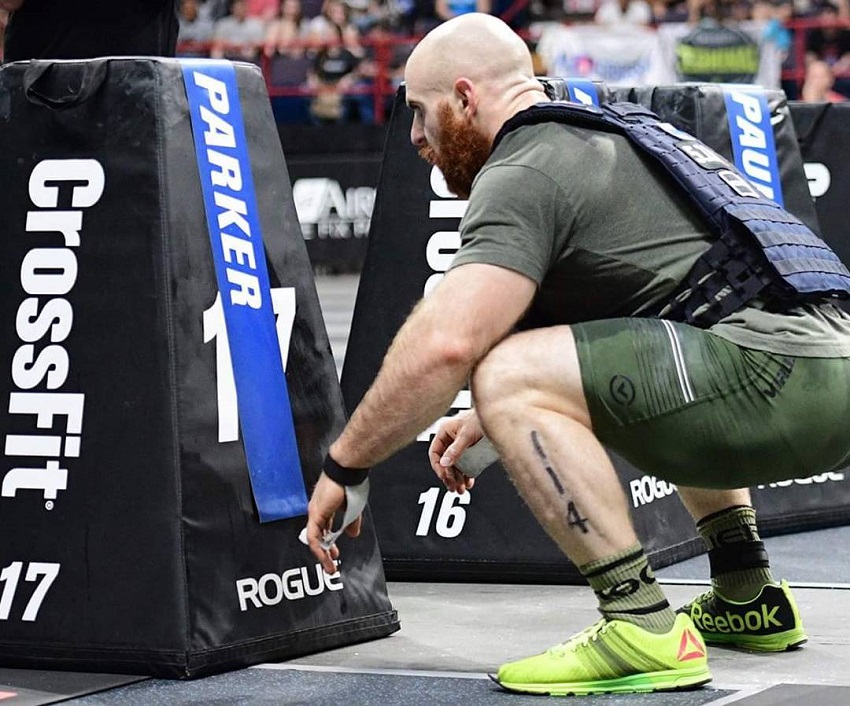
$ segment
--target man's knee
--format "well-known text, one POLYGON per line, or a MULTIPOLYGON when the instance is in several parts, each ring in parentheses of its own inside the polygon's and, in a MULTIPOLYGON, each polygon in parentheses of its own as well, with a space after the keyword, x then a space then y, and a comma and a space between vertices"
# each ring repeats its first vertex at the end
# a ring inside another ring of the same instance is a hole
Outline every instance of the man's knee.
POLYGON ((479 413, 486 413, 488 409, 500 403, 506 403, 528 385, 527 372, 523 370, 522 355, 522 345, 516 340, 519 336, 510 336, 499 343, 479 362, 473 371, 471 381, 471 389, 475 406, 479 413))
POLYGON ((471 386, 474 405, 483 418, 494 414, 516 416, 536 408, 545 409, 572 417, 589 425, 589 416, 582 386, 574 340, 569 327, 562 327, 518 333, 503 340, 484 357, 473 372, 471 386))

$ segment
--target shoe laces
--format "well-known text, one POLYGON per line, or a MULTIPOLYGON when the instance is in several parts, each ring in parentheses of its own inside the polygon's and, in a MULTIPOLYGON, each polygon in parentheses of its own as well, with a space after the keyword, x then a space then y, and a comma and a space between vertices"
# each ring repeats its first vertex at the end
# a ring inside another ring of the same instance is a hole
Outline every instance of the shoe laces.
POLYGON ((701 593, 694 598, 691 604, 702 604, 711 602, 715 597, 714 589, 710 589, 701 593))
POLYGON ((556 657, 563 657, 568 652, 574 652, 581 648, 587 647, 591 642, 595 642, 599 636, 606 632, 610 624, 607 620, 603 618, 570 638, 570 639, 551 648, 547 652, 556 657))

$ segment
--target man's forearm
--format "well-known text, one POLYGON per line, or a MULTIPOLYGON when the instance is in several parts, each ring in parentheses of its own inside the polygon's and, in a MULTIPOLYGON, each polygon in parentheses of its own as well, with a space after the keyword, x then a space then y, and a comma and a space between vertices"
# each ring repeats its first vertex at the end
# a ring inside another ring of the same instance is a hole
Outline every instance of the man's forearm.
POLYGON ((469 264, 450 271, 425 300, 421 301, 402 327, 389 349, 377 378, 358 406, 340 437, 331 445, 330 454, 338 464, 351 468, 367 468, 383 460, 410 442, 448 409, 456 394, 466 383, 474 367, 494 345, 511 331, 532 300, 536 290, 536 282, 523 274, 494 265, 469 264))
POLYGON ((415 312, 398 334, 386 356, 378 376, 353 414, 343 433, 331 447, 331 455, 339 464, 354 468, 372 467, 409 443, 424 429, 447 410, 457 393, 466 382, 475 361, 472 357, 450 351, 437 340, 426 318, 418 318, 415 312))

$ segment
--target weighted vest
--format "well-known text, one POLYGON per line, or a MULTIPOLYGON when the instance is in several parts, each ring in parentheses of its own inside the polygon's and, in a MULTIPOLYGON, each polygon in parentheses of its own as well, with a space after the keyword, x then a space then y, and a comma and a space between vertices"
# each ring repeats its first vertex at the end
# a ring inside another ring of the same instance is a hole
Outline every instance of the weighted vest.
POLYGON ((780 310, 827 297, 850 298, 850 273, 829 246, 801 221, 757 190, 736 167, 699 140, 662 121, 648 109, 632 103, 608 103, 600 107, 561 102, 539 104, 517 114, 505 123, 495 140, 494 148, 507 133, 523 125, 554 121, 623 135, 666 170, 707 220, 716 240, 698 260, 670 298, 656 309, 659 316, 705 328, 738 310, 758 295, 769 307, 780 310))

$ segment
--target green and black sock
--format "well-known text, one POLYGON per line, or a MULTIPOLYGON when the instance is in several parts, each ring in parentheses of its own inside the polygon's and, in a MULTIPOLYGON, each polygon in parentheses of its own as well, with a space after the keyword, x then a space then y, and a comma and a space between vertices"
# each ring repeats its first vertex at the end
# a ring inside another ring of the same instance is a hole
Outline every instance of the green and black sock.
POLYGON ((766 584, 773 582, 768 555, 758 533, 754 507, 744 505, 731 507, 705 517, 697 523, 697 529, 707 546, 710 565, 712 586, 726 599, 742 602, 754 599, 766 584))
POLYGON ((588 581, 599 601, 599 610, 606 619, 628 621, 654 633, 665 633, 672 629, 676 617, 656 579, 641 546, 637 544, 628 549, 581 566, 579 570, 588 581))

